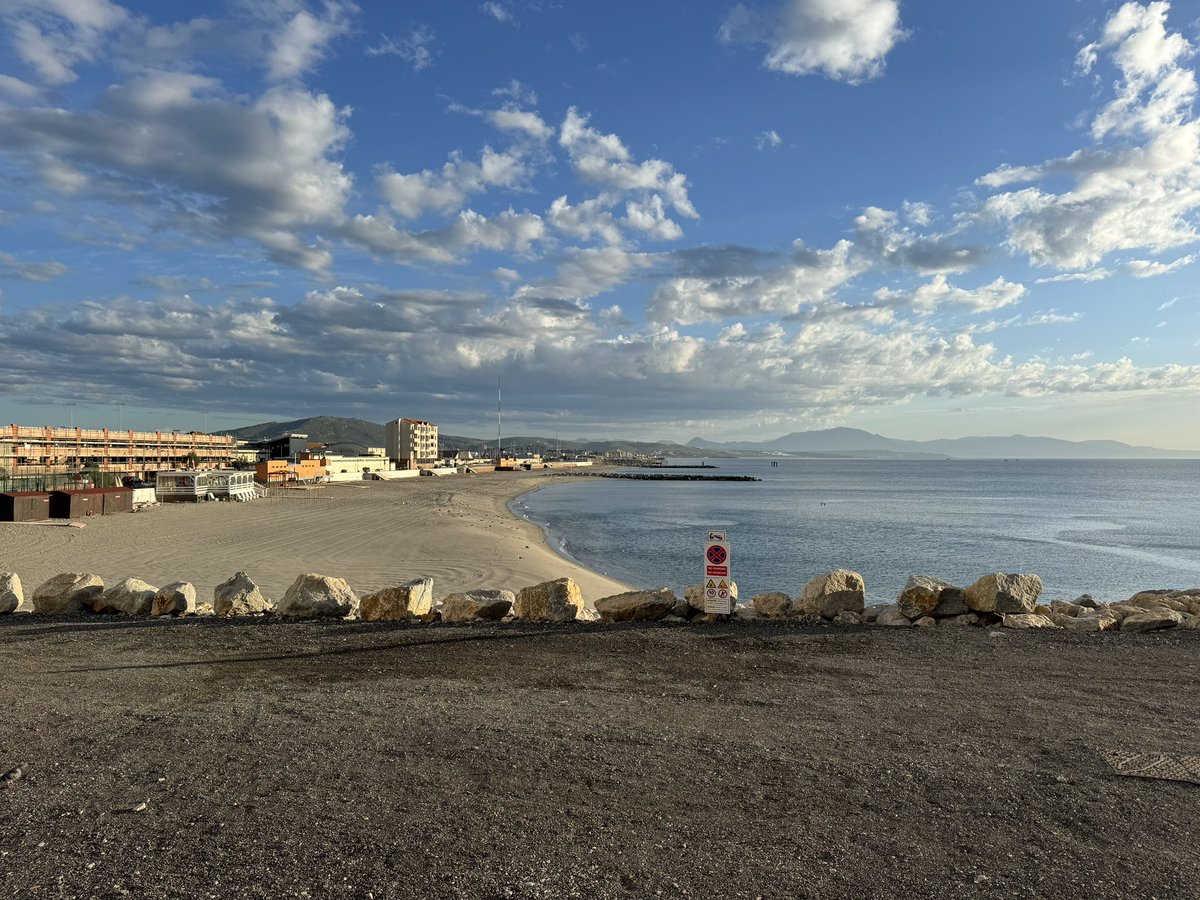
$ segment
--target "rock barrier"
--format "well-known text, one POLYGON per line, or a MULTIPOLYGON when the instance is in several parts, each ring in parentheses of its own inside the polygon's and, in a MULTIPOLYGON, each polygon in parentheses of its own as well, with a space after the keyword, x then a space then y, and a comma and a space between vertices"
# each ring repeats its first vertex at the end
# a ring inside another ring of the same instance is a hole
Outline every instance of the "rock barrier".
MULTIPOLYGON (((681 599, 669 588, 633 591, 601 598, 588 607, 577 584, 568 577, 522 588, 517 592, 496 588, 453 593, 435 601, 433 579, 418 578, 359 597, 345 580, 311 572, 299 576, 276 606, 246 572, 238 572, 214 589, 213 604, 197 605, 194 585, 180 581, 159 588, 129 576, 106 589, 100 575, 62 572, 38 586, 27 604, 18 573, 0 573, 0 614, 29 613, 54 616, 105 614, 134 617, 275 616, 281 619, 354 618, 375 622, 432 622, 525 621, 550 623, 693 622, 704 618, 704 584, 688 585, 681 599)), ((1080 634, 1107 632, 1147 633, 1178 629, 1200 630, 1200 588, 1145 590, 1118 602, 1100 603, 1087 593, 1072 600, 1041 601, 1043 582, 1035 573, 988 573, 965 588, 923 573, 911 576, 894 603, 865 607, 866 585, 859 572, 838 567, 810 578, 795 596, 780 591, 755 594, 746 604, 735 603, 733 617, 819 625, 938 628, 1004 628, 1016 630, 1062 630, 1080 634)), ((732 597, 738 599, 737 584, 730 582, 732 597)))

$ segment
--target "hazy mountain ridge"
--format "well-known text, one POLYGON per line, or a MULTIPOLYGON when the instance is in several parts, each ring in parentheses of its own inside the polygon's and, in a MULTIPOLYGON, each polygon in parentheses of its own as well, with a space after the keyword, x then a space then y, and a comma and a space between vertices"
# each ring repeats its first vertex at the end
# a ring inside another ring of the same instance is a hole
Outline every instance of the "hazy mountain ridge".
MULTIPOLYGON (((536 436, 503 436, 502 443, 505 450, 576 453, 620 452, 638 455, 727 458, 770 455, 822 458, 929 459, 960 458, 1122 459, 1200 459, 1200 451, 1165 450, 1108 440, 1069 441, 1060 439, 1021 435, 972 437, 918 441, 895 439, 858 429, 842 427, 815 431, 796 432, 763 442, 713 442, 697 437, 684 445, 667 441, 593 440, 565 440, 536 436)), ((283 422, 268 422, 222 432, 247 440, 260 440, 288 433, 306 433, 311 441, 325 443, 336 451, 353 453, 359 448, 385 446, 385 425, 354 418, 319 416, 283 422)), ((440 434, 439 441, 442 449, 495 453, 496 439, 440 434)))
POLYGON ((885 451, 904 454, 932 454, 937 456, 961 458, 1158 459, 1200 459, 1200 451, 1172 450, 1130 445, 1121 442, 1108 440, 1069 441, 1061 439, 1020 435, 1000 436, 979 436, 921 441, 895 439, 854 428, 835 428, 817 431, 796 432, 765 442, 710 442, 698 437, 689 442, 687 446, 708 451, 722 449, 755 450, 771 453, 796 453, 829 452, 856 453, 885 451))

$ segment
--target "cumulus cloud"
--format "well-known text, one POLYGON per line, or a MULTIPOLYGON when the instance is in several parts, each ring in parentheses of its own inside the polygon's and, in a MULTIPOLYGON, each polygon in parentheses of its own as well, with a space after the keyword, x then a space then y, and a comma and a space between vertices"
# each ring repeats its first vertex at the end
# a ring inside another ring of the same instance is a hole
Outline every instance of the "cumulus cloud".
POLYGON ((18 58, 33 70, 46 85, 59 86, 76 80, 75 66, 81 63, 94 61, 102 49, 107 35, 126 21, 129 16, 122 7, 107 0, 5 0, 0 6, 0 19, 9 27, 11 44, 18 58))
POLYGON ((357 10, 353 3, 325 0, 323 14, 317 15, 306 9, 299 9, 271 35, 266 61, 269 79, 279 81, 298 79, 324 57, 328 45, 336 38, 348 32, 351 24, 351 14, 357 10))
POLYGON ((158 225, 207 238, 248 239, 259 244, 271 259, 320 273, 332 263, 328 250, 310 241, 314 229, 339 220, 353 181, 334 157, 348 137, 347 110, 339 109, 326 95, 280 86, 253 100, 225 96, 214 79, 186 73, 160 72, 143 75, 107 90, 95 110, 80 113, 48 108, 0 108, 0 130, 7 136, 0 151, 39 174, 45 184, 63 193, 94 196, 151 211, 158 225))
POLYGON ((1027 255, 1034 264, 1068 268, 1091 268, 1115 250, 1148 250, 1156 254, 1195 241, 1199 237, 1192 223, 1200 205, 1200 124, 1191 112, 1196 93, 1195 74, 1181 64, 1194 50, 1182 36, 1166 30, 1167 2, 1142 3, 1125 3, 1107 19, 1101 40, 1086 47, 1080 65, 1089 70, 1110 59, 1117 71, 1116 96, 1093 117, 1090 132, 1096 144, 1037 165, 1003 166, 977 179, 981 186, 1000 189, 1026 183, 1031 186, 995 194, 983 202, 980 219, 1005 226, 1010 250, 1027 255), (1059 193, 1041 186, 1052 178, 1070 178, 1072 187, 1059 193))
POLYGON ((832 79, 857 83, 877 77, 883 70, 887 55, 904 36, 898 0, 786 0, 763 9, 737 4, 719 30, 719 39, 726 44, 765 45, 768 51, 763 64, 770 70, 792 75, 823 74, 832 79))
POLYGON ((529 173, 520 153, 497 152, 485 145, 478 162, 466 160, 456 151, 439 171, 426 170, 408 175, 385 170, 378 178, 379 188, 392 209, 403 218, 414 219, 431 210, 443 213, 458 212, 470 197, 494 187, 511 189, 521 184, 529 173))
POLYGON ((1001 276, 988 284, 972 289, 964 289, 951 285, 945 275, 939 274, 933 280, 910 291, 883 288, 876 292, 875 299, 893 305, 904 304, 919 312, 928 313, 946 307, 959 307, 975 312, 991 312, 1016 303, 1028 292, 1023 285, 1010 282, 1001 276))
POLYGON ((1041 277, 1035 280, 1035 284, 1041 284, 1071 282, 1082 282, 1087 283, 1101 281, 1112 277, 1113 273, 1110 269, 1100 268, 1082 272, 1067 272, 1054 275, 1041 277))
POLYGON ((634 160, 632 154, 617 135, 603 133, 590 126, 588 117, 570 107, 559 131, 559 144, 567 153, 575 172, 585 181, 607 190, 619 193, 637 193, 648 196, 658 195, 679 214, 690 219, 699 217, 689 198, 686 176, 676 171, 670 163, 657 159, 650 159, 640 162, 634 160))
MULTIPOLYGON (((954 235, 918 232, 908 225, 901 225, 897 212, 869 206, 854 221, 858 253, 872 260, 874 265, 882 268, 893 267, 911 270, 924 274, 964 272, 983 263, 987 257, 985 249, 977 244, 958 243, 954 235)), ((915 224, 928 219, 928 210, 910 207, 908 211, 910 220, 915 224)))

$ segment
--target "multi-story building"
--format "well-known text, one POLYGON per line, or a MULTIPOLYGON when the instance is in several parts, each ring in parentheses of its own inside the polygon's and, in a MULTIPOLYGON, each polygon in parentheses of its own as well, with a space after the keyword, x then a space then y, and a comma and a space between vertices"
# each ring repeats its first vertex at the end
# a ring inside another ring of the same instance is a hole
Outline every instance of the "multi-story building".
POLYGON ((69 475, 83 470, 142 475, 163 469, 180 468, 191 463, 201 468, 228 468, 237 456, 235 439, 227 435, 212 435, 199 432, 148 432, 124 430, 41 427, 25 427, 14 424, 0 428, 0 467, 6 476, 15 480, 69 475))
POLYGON ((438 429, 436 425, 426 421, 407 418, 401 418, 387 423, 386 428, 387 457, 396 462, 398 467, 411 469, 426 465, 431 465, 438 460, 438 429))

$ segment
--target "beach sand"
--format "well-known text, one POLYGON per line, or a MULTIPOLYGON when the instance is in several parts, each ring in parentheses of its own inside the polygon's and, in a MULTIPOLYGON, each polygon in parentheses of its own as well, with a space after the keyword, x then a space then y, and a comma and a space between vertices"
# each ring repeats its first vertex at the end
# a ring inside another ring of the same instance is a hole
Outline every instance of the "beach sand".
POLYGON ((0 571, 16 571, 21 578, 28 598, 44 580, 64 571, 99 574, 108 585, 131 575, 157 586, 184 580, 196 586, 198 602, 212 602, 214 587, 238 571, 246 571, 268 597, 278 600, 299 574, 312 572, 346 579, 359 596, 419 577, 433 577, 435 597, 471 588, 498 588, 514 590, 567 575, 576 580, 588 602, 630 589, 627 585, 568 561, 550 548, 541 529, 512 515, 506 506, 511 499, 546 482, 550 475, 516 472, 324 485, 308 490, 276 491, 273 497, 248 503, 165 504, 130 514, 88 518, 82 528, 0 523, 0 571))

